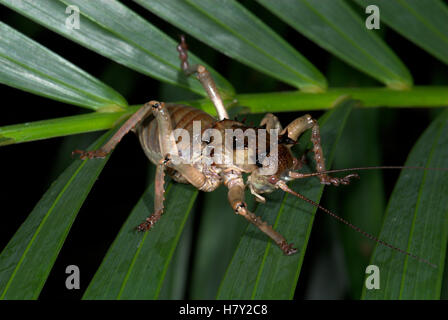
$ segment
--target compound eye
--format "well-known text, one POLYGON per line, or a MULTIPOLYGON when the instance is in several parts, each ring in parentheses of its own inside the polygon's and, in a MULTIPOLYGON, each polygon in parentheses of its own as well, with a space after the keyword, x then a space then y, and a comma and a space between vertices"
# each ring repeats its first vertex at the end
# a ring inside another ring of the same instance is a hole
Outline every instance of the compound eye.
POLYGON ((276 184, 279 180, 279 178, 277 176, 273 175, 272 176, 268 178, 269 183, 274 184, 276 184))

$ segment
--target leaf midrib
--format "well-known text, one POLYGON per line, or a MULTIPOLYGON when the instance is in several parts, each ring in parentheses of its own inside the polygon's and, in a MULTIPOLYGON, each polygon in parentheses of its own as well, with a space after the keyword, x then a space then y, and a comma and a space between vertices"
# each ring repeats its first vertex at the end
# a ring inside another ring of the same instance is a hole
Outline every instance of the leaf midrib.
MULTIPOLYGON (((85 12, 80 9, 80 13, 95 24, 99 26, 104 30, 114 35, 118 38, 128 43, 133 45, 163 64, 169 66, 174 69, 180 71, 180 64, 179 62, 179 66, 176 66, 158 56, 153 54, 153 53, 132 40, 132 39, 125 38, 118 33, 117 33, 112 29, 111 29, 107 26, 96 20, 85 12)), ((67 1, 65 0, 58 0, 61 2, 67 5, 68 5, 67 1)), ((172 39, 167 36, 168 41, 172 41, 173 45, 175 45, 175 43, 172 39)), ((129 9, 128 7, 121 4, 127 9, 129 9)), ((138 18, 142 18, 141 17, 137 15, 138 18)), ((132 13, 136 13, 133 10, 132 13)), ((146 23, 146 20, 143 21, 146 23)))
MULTIPOLYGON (((418 210, 420 206, 423 189, 427 178, 428 170, 424 170, 422 179, 419 188, 416 205, 414 211, 413 218, 410 231, 408 238, 407 245, 407 252, 410 252, 413 234, 415 227, 417 216, 418 210)), ((403 272, 401 274, 401 282, 399 295, 399 299, 402 300, 404 291, 406 273, 410 257, 406 254, 403 268, 403 272)), ((428 168, 429 163, 431 163, 435 150, 435 148, 439 140, 441 133, 443 130, 443 123, 438 131, 437 137, 433 140, 433 144, 432 144, 430 153, 424 167, 428 168)))
MULTIPOLYGON (((308 2, 309 1, 304 0, 303 3, 309 7, 311 11, 314 11, 316 15, 320 17, 323 21, 327 22, 333 29, 350 43, 356 48, 357 48, 362 52, 363 52, 366 57, 376 65, 378 66, 387 73, 395 79, 397 79, 397 75, 389 70, 390 69, 386 68, 376 60, 375 60, 373 56, 371 55, 361 47, 348 37, 335 25, 329 20, 325 18, 322 14, 311 6, 308 2)), ((402 81, 405 79, 403 79, 398 78, 398 79, 402 81)), ((370 39, 374 38, 376 37, 370 37, 370 39)), ((371 71, 367 73, 371 74, 371 71)))
POLYGON ((413 8, 406 4, 401 0, 398 0, 399 3, 404 7, 415 17, 422 22, 423 26, 424 25, 435 34, 444 42, 448 44, 448 39, 444 36, 446 35, 442 34, 435 28, 422 16, 417 13, 413 8))
MULTIPOLYGON (((48 79, 65 87, 67 87, 71 89, 76 92, 79 92, 84 94, 88 97, 92 98, 93 101, 99 102, 103 101, 113 105, 117 104, 117 102, 106 99, 105 98, 101 96, 97 96, 78 87, 73 86, 70 84, 58 79, 51 76, 36 69, 34 69, 26 65, 0 53, 0 57, 2 57, 11 62, 20 66, 27 70, 40 76, 44 79, 48 79)), ((97 107, 100 107, 97 109, 101 109, 101 105, 97 107)), ((36 90, 36 86, 32 89, 36 90)), ((82 104, 85 105, 87 104, 82 104)), ((103 106, 105 105, 104 103, 103 106)))
POLYGON ((32 245, 34 244, 34 241, 37 237, 46 221, 55 207, 58 202, 74 179, 75 179, 80 171, 85 165, 87 161, 83 161, 79 166, 75 172, 64 186, 62 190, 59 193, 55 200, 54 199, 52 206, 48 210, 38 227, 33 235, 15 268, 9 279, 1 296, 0 295, 0 299, 4 299, 5 296, 20 267, 32 245))
MULTIPOLYGON (((255 298, 256 293, 261 277, 268 254, 272 243, 272 239, 269 239, 267 244, 265 248, 265 253, 264 253, 260 267, 258 271, 256 279, 251 296, 251 299, 254 300, 255 298)), ((273 226, 274 230, 277 226, 285 205, 286 200, 289 194, 285 194, 282 200, 282 202, 280 208, 279 208, 277 216, 273 226)))
MULTIPOLYGON (((295 74, 300 78, 309 82, 319 87, 322 87, 319 83, 308 77, 299 73, 295 69, 291 69, 286 65, 277 59, 277 58, 270 55, 266 52, 262 50, 252 42, 245 38, 240 36, 240 34, 235 32, 224 24, 223 24, 212 16, 208 15, 208 13, 195 5, 189 1, 186 3, 193 7, 202 13, 210 19, 225 29, 250 46, 256 49, 260 53, 269 58, 275 61, 280 65, 286 70, 295 74)), ((248 64, 250 63, 253 67, 258 67, 249 61, 248 64)))
MULTIPOLYGON (((123 293, 127 284, 132 271, 143 247, 143 245, 149 233, 150 232, 145 232, 141 240, 138 248, 136 252, 133 257, 125 276, 122 283, 119 291, 117 295, 117 300, 120 300, 123 293)), ((169 184, 165 190, 165 197, 167 197, 170 192, 171 189, 173 184, 169 182, 169 184)))

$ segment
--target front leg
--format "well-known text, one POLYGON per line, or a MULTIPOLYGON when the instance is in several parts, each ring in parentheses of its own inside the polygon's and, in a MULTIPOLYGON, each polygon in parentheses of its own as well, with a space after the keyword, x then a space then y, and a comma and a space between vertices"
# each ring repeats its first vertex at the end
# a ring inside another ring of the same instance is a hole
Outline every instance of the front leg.
MULTIPOLYGON (((313 125, 311 129, 312 131, 311 136, 311 140, 313 144, 313 149, 315 157, 316 164, 316 168, 317 172, 322 172, 326 171, 325 165, 325 161, 321 144, 320 130, 317 121, 313 119, 313 125)), ((337 177, 333 177, 327 174, 322 174, 318 176, 322 184, 328 184, 326 185, 332 184, 335 186, 339 186, 340 184, 345 185, 349 184, 351 178, 359 178, 358 174, 350 174, 346 176, 341 178, 337 177)))
MULTIPOLYGON (((326 171, 325 161, 321 144, 320 130, 318 122, 309 115, 308 114, 294 120, 282 131, 282 135, 286 134, 289 139, 296 141, 301 134, 306 130, 311 129, 311 141, 313 145, 314 158, 316 163, 316 170, 318 173, 326 171)), ((351 174, 341 178, 329 176, 328 174, 321 173, 318 177, 322 184, 332 184, 336 186, 341 184, 346 185, 350 183, 350 178, 358 177, 358 174, 351 174)), ((307 177, 308 175, 295 172, 290 172, 290 177, 297 179, 307 177)))
POLYGON ((228 200, 235 213, 240 215, 257 227, 274 241, 279 247, 285 255, 291 255, 297 252, 297 249, 293 248, 293 244, 288 244, 285 238, 259 217, 248 210, 247 205, 244 200, 244 183, 241 174, 234 171, 230 171, 225 174, 224 183, 228 189, 228 200))

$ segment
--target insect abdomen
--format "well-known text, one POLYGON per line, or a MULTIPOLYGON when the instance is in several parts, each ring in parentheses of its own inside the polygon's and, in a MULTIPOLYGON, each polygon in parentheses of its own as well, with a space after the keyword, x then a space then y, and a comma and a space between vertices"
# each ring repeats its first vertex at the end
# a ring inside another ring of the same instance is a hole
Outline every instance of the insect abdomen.
MULTIPOLYGON (((176 104, 166 104, 172 121, 172 128, 176 129, 180 128, 188 131, 190 135, 190 140, 193 136, 193 121, 201 121, 201 132, 212 126, 215 121, 213 117, 201 110, 188 106, 176 104)), ((148 158, 155 164, 165 155, 161 154, 159 142, 159 131, 157 122, 152 115, 146 119, 137 127, 136 132, 139 137, 140 142, 143 149, 148 158)))

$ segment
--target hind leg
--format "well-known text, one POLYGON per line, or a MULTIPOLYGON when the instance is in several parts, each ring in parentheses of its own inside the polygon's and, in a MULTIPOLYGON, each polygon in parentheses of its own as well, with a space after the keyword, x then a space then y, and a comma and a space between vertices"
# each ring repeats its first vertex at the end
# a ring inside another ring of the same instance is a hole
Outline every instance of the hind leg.
POLYGON ((149 216, 146 220, 137 227, 137 231, 147 231, 151 229, 158 220, 159 220, 163 213, 164 205, 164 197, 165 189, 164 191, 165 164, 161 162, 159 165, 157 165, 155 180, 154 206, 154 210, 153 214, 149 216))
POLYGON ((100 149, 91 151, 75 150, 72 152, 72 156, 75 154, 79 154, 80 159, 83 160, 95 158, 104 158, 112 151, 125 135, 150 114, 153 107, 155 100, 147 103, 134 113, 104 145, 100 149))
POLYGON ((188 60, 188 47, 185 40, 185 38, 182 34, 181 41, 177 48, 181 62, 181 67, 185 74, 188 76, 195 73, 197 78, 201 83, 215 107, 218 115, 219 120, 229 119, 228 114, 224 106, 221 98, 214 81, 210 74, 203 65, 194 65, 190 66, 188 60))

